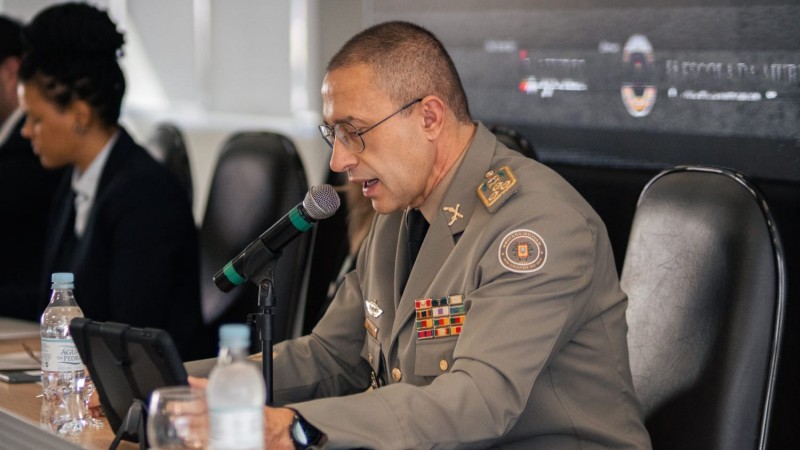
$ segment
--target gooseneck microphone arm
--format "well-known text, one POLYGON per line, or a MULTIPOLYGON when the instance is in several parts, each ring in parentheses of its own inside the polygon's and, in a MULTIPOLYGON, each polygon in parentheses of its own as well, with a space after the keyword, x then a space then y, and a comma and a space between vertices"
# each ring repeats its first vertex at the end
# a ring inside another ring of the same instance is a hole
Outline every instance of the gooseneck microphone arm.
POLYGON ((317 221, 310 218, 302 207, 298 206, 294 208, 260 236, 252 242, 239 254, 214 275, 214 281, 219 289, 225 292, 229 292, 234 288, 248 280, 253 280, 256 285, 261 278, 267 262, 278 258, 282 253, 282 248, 303 232, 308 230, 317 221), (294 215, 300 217, 293 220, 294 215))
POLYGON ((311 188, 302 203, 296 206, 256 239, 214 275, 213 279, 218 288, 226 293, 248 280, 258 286, 258 312, 247 315, 247 320, 258 330, 262 354, 262 369, 266 390, 266 404, 271 405, 273 399, 272 376, 272 356, 274 336, 274 308, 276 304, 274 278, 275 266, 283 248, 302 233, 309 230, 316 221, 332 216, 339 207, 339 198, 332 186, 326 184, 311 188))
MULTIPOLYGON (((266 256, 277 257, 285 246, 302 233, 307 231, 319 220, 327 218, 333 215, 339 207, 340 201, 338 195, 332 186, 326 184, 312 187, 300 204, 293 208, 262 234, 214 275, 213 279, 217 287, 224 292, 229 292, 249 279, 258 271, 266 256), (263 254, 264 249, 268 250, 268 254, 263 254), (253 258, 258 260, 250 263, 253 258)), ((256 278, 253 283, 258 284, 260 279, 256 278)))

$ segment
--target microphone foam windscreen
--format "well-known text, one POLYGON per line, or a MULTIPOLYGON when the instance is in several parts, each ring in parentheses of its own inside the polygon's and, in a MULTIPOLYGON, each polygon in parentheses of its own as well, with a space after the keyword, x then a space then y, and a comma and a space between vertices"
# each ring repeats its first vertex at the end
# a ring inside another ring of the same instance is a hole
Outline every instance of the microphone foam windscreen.
POLYGON ((319 220, 327 218, 331 216, 336 212, 340 205, 340 199, 334 188, 328 184, 324 184, 319 186, 313 186, 304 198, 303 205, 306 211, 311 218, 315 220, 319 220))

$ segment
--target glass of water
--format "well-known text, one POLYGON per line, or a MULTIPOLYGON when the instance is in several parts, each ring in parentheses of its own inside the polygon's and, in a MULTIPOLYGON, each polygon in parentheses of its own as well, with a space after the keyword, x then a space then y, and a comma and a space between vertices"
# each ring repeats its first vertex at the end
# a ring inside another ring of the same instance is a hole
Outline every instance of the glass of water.
POLYGON ((185 386, 176 386, 156 389, 151 395, 148 408, 147 431, 147 439, 150 446, 153 450, 169 450, 202 449, 206 448, 208 444, 208 413, 204 390, 185 386))

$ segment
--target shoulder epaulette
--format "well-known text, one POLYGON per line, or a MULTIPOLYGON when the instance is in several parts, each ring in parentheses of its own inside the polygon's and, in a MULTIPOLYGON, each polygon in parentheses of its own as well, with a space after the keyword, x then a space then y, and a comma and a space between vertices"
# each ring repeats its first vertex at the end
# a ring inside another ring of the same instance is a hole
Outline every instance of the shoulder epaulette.
POLYGON ((485 180, 477 187, 477 194, 480 199, 489 212, 493 213, 512 195, 518 190, 518 185, 516 177, 508 166, 503 166, 498 169, 488 171, 485 175, 485 180))

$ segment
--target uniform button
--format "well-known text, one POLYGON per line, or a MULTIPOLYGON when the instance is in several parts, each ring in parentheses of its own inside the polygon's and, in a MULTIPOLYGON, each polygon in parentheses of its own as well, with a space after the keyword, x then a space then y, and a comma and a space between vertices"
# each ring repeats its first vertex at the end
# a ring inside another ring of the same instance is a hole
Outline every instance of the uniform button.
POLYGON ((442 359, 439 364, 440 369, 444 372, 445 371, 449 368, 448 363, 445 359, 442 359))
POLYGON ((395 381, 398 382, 400 381, 402 377, 402 373, 399 368, 393 368, 392 371, 392 376, 395 381))

